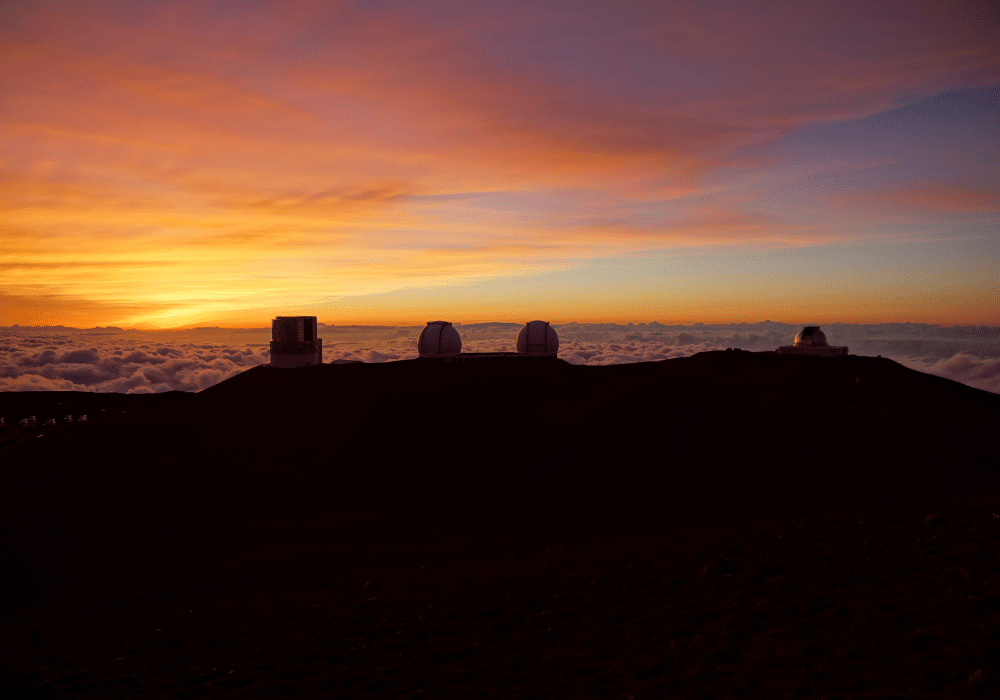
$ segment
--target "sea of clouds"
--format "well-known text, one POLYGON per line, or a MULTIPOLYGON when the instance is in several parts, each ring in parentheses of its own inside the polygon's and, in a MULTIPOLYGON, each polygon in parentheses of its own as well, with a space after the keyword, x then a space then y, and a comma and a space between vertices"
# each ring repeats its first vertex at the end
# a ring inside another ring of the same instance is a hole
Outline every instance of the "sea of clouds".
MULTIPOLYGON (((142 393, 172 391, 198 391, 269 360, 270 328, 240 329, 205 328, 180 331, 143 331, 112 328, 76 329, 61 327, 12 327, 0 327, 0 391, 26 391, 49 390, 142 393)), ((554 324, 560 339, 559 357, 573 364, 602 365, 672 359, 703 351, 733 348, 760 351, 791 343, 801 325, 767 321, 753 324, 721 324, 665 325, 657 323, 617 324, 554 324)), ((923 324, 830 324, 822 327, 832 345, 848 345, 852 354, 889 357, 915 369, 953 379, 984 390, 1000 393, 1000 328, 981 326, 946 327, 923 324)), ((421 327, 320 326, 325 362, 343 359, 376 363, 417 357, 416 342, 421 327)), ((483 324, 455 324, 463 340, 463 352, 513 351, 520 324, 487 323, 483 324)))

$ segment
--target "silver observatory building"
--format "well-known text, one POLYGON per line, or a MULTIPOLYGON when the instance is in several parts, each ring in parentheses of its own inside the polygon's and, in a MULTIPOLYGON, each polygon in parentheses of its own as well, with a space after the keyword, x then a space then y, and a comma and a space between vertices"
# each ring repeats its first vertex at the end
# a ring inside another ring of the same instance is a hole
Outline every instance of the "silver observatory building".
POLYGON ((777 353, 787 355, 804 355, 828 357, 844 357, 848 355, 848 348, 844 346, 833 346, 829 345, 826 335, 818 326, 806 326, 796 335, 792 345, 777 347, 777 353))
POLYGON ((270 343, 270 366, 287 368, 310 366, 322 364, 322 341, 317 335, 318 326, 316 316, 280 316, 272 320, 272 339, 270 343))

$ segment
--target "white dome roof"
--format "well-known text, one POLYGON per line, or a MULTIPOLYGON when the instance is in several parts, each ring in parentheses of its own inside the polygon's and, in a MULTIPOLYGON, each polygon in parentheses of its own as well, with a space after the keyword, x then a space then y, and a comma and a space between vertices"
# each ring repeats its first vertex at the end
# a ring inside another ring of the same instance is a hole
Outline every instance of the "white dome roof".
POLYGON ((534 355, 546 355, 555 356, 558 351, 559 341, 555 330, 545 321, 536 320, 528 323, 522 328, 517 337, 516 345, 518 353, 534 355))
POLYGON ((427 322, 426 326, 421 332, 418 339, 418 352, 420 356, 433 355, 456 355, 461 352, 462 342, 458 332, 450 322, 440 321, 427 322))
POLYGON ((827 338, 821 329, 817 326, 806 326, 796 335, 793 345, 798 346, 824 347, 828 347, 827 338))

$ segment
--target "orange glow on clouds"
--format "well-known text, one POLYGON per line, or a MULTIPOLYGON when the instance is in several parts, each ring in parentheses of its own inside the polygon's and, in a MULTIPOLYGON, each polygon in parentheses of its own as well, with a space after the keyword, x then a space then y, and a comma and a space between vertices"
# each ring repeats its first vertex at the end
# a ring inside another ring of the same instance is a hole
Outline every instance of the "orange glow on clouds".
MULTIPOLYGON (((172 326, 262 324, 275 314, 311 313, 330 323, 412 323, 447 312, 457 321, 519 320, 541 314, 567 320, 737 320, 821 312, 846 320, 995 320, 996 242, 984 228, 997 207, 996 181, 944 182, 924 174, 955 148, 949 133, 912 151, 888 141, 878 165, 849 142, 781 148, 786 139, 813 125, 847 122, 948 90, 987 89, 1000 63, 986 26, 929 3, 770 3, 766 14, 739 2, 595 3, 570 4, 426 2, 374 5, 302 2, 108 2, 15 4, 0 38, 0 208, 0 324, 172 326), (979 254, 912 255, 920 274, 871 280, 855 246, 985 238, 979 254), (804 290, 806 256, 782 266, 753 264, 730 277, 719 276, 752 248, 763 262, 783 251, 829 250, 829 284, 804 290), (937 292, 920 286, 930 273, 957 285, 939 305, 928 301, 937 292), (622 259, 621 278, 595 283, 590 266, 622 259), (904 183, 887 170, 901 162, 921 171, 904 183), (850 293, 830 292, 835 280, 861 279, 850 293), (794 159, 812 159, 807 170, 788 168, 794 159), (864 294, 881 294, 882 312, 864 294)), ((973 124, 996 118, 977 103, 973 124)), ((994 20, 987 4, 967 8, 994 20)), ((974 145, 978 130, 961 135, 974 145)))

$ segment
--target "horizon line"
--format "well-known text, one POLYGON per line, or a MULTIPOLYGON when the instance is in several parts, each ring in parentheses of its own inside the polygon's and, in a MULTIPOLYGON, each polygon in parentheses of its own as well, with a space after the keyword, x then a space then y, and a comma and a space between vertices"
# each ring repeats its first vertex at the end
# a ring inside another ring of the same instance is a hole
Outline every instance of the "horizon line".
MULTIPOLYGON (((971 323, 946 325, 916 321, 885 321, 870 323, 843 321, 817 322, 794 322, 765 319, 761 321, 702 322, 684 323, 667 323, 659 321, 579 321, 550 322, 554 326, 578 325, 631 326, 700 327, 713 326, 740 326, 770 324, 796 326, 804 325, 829 326, 867 326, 904 325, 949 328, 971 327, 976 328, 1000 328, 987 323, 971 323)), ((270 326, 200 326, 146 327, 136 326, 126 327, 110 325, 106 326, 81 327, 61 325, 26 325, 17 323, 7 326, 0 326, 0 330, 35 329, 60 329, 80 331, 165 332, 198 331, 248 331, 259 330, 263 332, 272 330, 270 326)), ((341 324, 327 323, 317 320, 317 324, 330 328, 419 328, 431 322, 419 323, 373 324, 341 324)), ((454 326, 489 325, 524 325, 519 322, 490 320, 492 321, 450 322, 454 326)))

